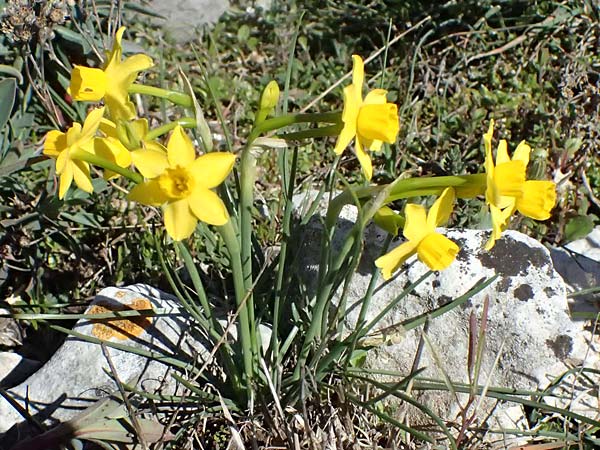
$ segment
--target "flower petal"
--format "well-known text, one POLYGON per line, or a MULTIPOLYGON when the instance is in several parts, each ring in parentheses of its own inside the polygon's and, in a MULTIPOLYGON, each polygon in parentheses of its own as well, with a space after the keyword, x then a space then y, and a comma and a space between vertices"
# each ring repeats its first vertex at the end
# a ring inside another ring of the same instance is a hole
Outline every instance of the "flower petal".
MULTIPOLYGON (((522 197, 523 189, 526 177, 526 168, 524 162, 518 160, 516 161, 511 161, 500 164, 495 167, 494 180, 497 196, 522 197)), ((494 202, 498 206, 500 202, 500 198, 496 197, 494 202)))
POLYGON ((413 242, 409 241, 402 244, 376 260, 375 265, 382 269, 382 275, 385 280, 389 280, 394 272, 412 255, 416 253, 417 245, 413 242))
POLYGON ((529 162, 531 147, 524 140, 519 143, 519 144, 514 152, 512 160, 520 160, 524 162, 525 166, 527 166, 529 162))
POLYGON ((417 243, 427 234, 435 229, 428 228, 427 222, 426 211, 425 207, 421 205, 413 204, 410 203, 405 205, 405 225, 403 231, 403 235, 410 241, 417 243))
POLYGON ((383 206, 377 211, 373 217, 375 224, 381 228, 394 236, 397 236, 399 229, 403 227, 405 222, 404 218, 400 215, 396 213, 390 208, 386 206, 383 206))
POLYGON ((364 151, 363 144, 358 137, 355 141, 355 151, 356 155, 366 179, 371 180, 373 171, 371 159, 367 151, 364 151))
POLYGON ((52 130, 47 133, 45 138, 44 145, 43 154, 47 156, 57 157, 60 152, 67 148, 67 143, 66 134, 57 130, 52 130))
POLYGON ((399 125, 398 110, 396 105, 391 103, 377 104, 362 105, 359 110, 357 121, 357 134, 364 140, 379 140, 390 143, 395 142, 399 129, 399 125))
POLYGON ((432 270, 442 270, 447 268, 454 260, 459 251, 458 245, 446 237, 438 233, 434 232, 429 234, 418 243, 417 250, 418 258, 432 270))
POLYGON ((516 205, 517 210, 522 214, 536 220, 547 220, 551 215, 551 211, 554 207, 556 203, 556 184, 550 181, 529 180, 525 182, 523 196, 517 200, 516 205))
POLYGON ((510 157, 509 157, 507 148, 508 148, 507 142, 505 139, 501 139, 499 143, 496 156, 496 166, 510 161, 510 157))
POLYGON ((168 200, 167 196, 160 187, 158 180, 151 180, 146 182, 135 185, 127 196, 128 200, 137 202, 145 205, 160 206, 168 200))
POLYGON ((105 111, 105 107, 101 107, 93 110, 88 114, 84 122, 78 142, 84 142, 92 139, 95 135, 100 125, 105 111))
POLYGON ((179 241, 188 238, 193 232, 197 224, 197 219, 190 209, 187 198, 165 204, 163 207, 164 217, 164 221, 167 232, 174 240, 179 241))
POLYGON ((122 78, 126 78, 129 82, 130 85, 137 77, 139 72, 151 68, 154 64, 152 59, 150 56, 143 54, 135 54, 127 58, 119 64, 119 71, 122 75, 122 78))
POLYGON ((356 126, 361 102, 360 98, 355 95, 355 92, 352 86, 348 86, 344 88, 344 107, 342 115, 342 119, 344 126, 337 140, 334 150, 335 154, 341 154, 343 151, 349 144, 356 135, 356 126))
POLYGON ((171 167, 181 166, 182 167, 186 167, 195 161, 195 150, 191 140, 185 133, 183 129, 180 125, 177 125, 173 131, 167 143, 167 150, 168 160, 171 167))
POLYGON ((111 52, 108 57, 104 70, 111 68, 120 63, 122 56, 122 37, 126 28, 126 27, 122 26, 117 30, 113 44, 111 52))
POLYGON ((352 81, 352 86, 358 99, 362 100, 362 88, 364 81, 364 65, 363 61, 361 57, 357 55, 352 55, 353 62, 352 81))
POLYGON ((89 165, 86 162, 78 160, 73 160, 71 164, 73 169, 73 177, 76 184, 80 189, 84 191, 89 193, 93 192, 93 187, 91 181, 89 165))
POLYGON ((455 192, 453 188, 449 187, 444 190, 438 199, 434 202, 427 215, 427 227, 430 229, 434 229, 439 226, 446 223, 449 219, 452 212, 455 199, 455 192))
POLYGON ((387 91, 383 89, 374 89, 368 93, 363 102, 363 104, 385 104, 387 101, 387 91))
POLYGON ((142 175, 146 178, 155 178, 162 174, 169 166, 166 149, 162 150, 159 146, 158 148, 153 146, 152 148, 140 149, 132 151, 131 156, 133 164, 142 175))
POLYGON ((224 204, 218 195, 211 190, 200 187, 195 189, 189 198, 188 196, 189 206, 194 215, 200 220, 209 224, 218 226, 223 225, 229 220, 229 215, 224 204))
POLYGON ((216 187, 223 182, 230 173, 237 157, 232 153, 226 152, 211 152, 198 157, 189 167, 190 172, 193 174, 195 182, 199 185, 209 189, 216 187))
POLYGON ((60 174, 59 185, 59 199, 63 199, 71 184, 73 180, 73 165, 71 161, 67 161, 62 170, 60 174))
POLYGON ((496 240, 500 238, 503 231, 507 228, 508 224, 508 220, 514 211, 515 207, 515 201, 513 204, 503 209, 498 208, 494 205, 490 205, 490 209, 492 224, 492 232, 485 246, 485 250, 490 250, 494 245, 496 240))
POLYGON ((83 66, 75 65, 71 73, 69 92, 74 101, 86 101, 95 102, 101 100, 104 96, 106 92, 106 75, 103 70, 96 68, 91 68, 83 66))

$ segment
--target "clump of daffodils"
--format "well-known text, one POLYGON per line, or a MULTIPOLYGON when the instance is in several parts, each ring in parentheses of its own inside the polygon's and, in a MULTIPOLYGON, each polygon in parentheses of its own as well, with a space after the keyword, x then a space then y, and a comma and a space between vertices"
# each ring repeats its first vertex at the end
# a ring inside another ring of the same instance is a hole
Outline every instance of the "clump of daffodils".
MULTIPOLYGON (((187 94, 134 84, 138 75, 154 66, 152 58, 142 53, 123 58, 122 41, 125 29, 120 27, 115 36, 112 49, 101 68, 74 66, 68 91, 74 100, 96 103, 103 102, 103 106, 92 108, 82 124, 74 123, 66 131, 52 130, 46 136, 43 154, 56 160, 59 198, 64 199, 72 184, 87 192, 93 192, 91 165, 104 169, 105 178, 124 176, 134 182, 127 199, 141 204, 162 208, 166 233, 177 242, 192 236, 199 220, 219 228, 230 221, 230 212, 215 190, 232 172, 237 159, 232 152, 213 152, 198 154, 193 142, 177 121, 152 130, 147 119, 139 116, 129 96, 131 92, 156 95, 188 107, 194 103, 187 94), (160 136, 172 131, 165 143, 160 136)), ((413 255, 432 270, 443 270, 453 262, 459 251, 458 245, 443 235, 439 227, 449 222, 457 198, 483 195, 490 211, 492 222, 491 236, 485 247, 489 250, 509 225, 511 216, 517 211, 536 220, 548 219, 556 201, 555 184, 550 181, 526 180, 526 174, 531 148, 524 140, 516 148, 511 159, 505 139, 500 141, 494 158, 492 150, 493 120, 483 138, 485 149, 485 174, 424 179, 418 188, 396 188, 392 200, 429 195, 434 192, 439 195, 428 210, 418 203, 407 203, 401 215, 384 206, 374 219, 395 235, 401 228, 406 241, 375 261, 387 280, 413 255)), ((374 88, 363 97, 364 63, 359 56, 353 55, 352 83, 343 89, 344 110, 337 114, 290 115, 278 120, 266 120, 275 110, 279 97, 279 87, 272 81, 263 92, 250 141, 265 133, 299 122, 334 123, 338 134, 333 152, 340 155, 352 142, 366 182, 372 179, 374 167, 369 152, 380 150, 384 144, 395 145, 399 130, 398 107, 387 101, 387 91, 374 88)), ((311 129, 310 137, 328 136, 332 127, 311 129)), ((240 165, 253 164, 253 159, 242 156, 240 165)), ((241 197, 242 204, 251 195, 243 190, 241 197)), ((242 174, 252 172, 249 167, 241 167, 242 174)), ((190 123, 195 126, 197 118, 191 118, 190 123)), ((242 206, 239 214, 248 214, 242 206)))

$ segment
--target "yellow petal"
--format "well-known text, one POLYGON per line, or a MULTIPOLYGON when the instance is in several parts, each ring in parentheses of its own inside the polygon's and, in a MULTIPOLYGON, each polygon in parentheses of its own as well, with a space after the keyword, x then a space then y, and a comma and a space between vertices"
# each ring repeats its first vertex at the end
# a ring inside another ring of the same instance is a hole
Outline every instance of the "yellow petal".
POLYGON ((418 243, 417 250, 418 258, 432 270, 441 270, 445 269, 454 261, 459 250, 458 245, 449 239, 442 235, 434 232, 429 234, 418 243))
POLYGON ((509 219, 515 208, 514 204, 502 209, 498 208, 494 205, 490 205, 490 209, 492 224, 492 232, 490 237, 485 246, 485 250, 490 250, 494 245, 496 240, 500 238, 503 231, 507 228, 509 219))
POLYGON ((338 155, 342 153, 356 135, 356 123, 349 122, 345 124, 339 135, 335 146, 334 151, 338 155))
POLYGON ((555 183, 548 181, 529 180, 525 182, 523 196, 517 200, 516 207, 521 214, 536 220, 545 220, 551 217, 551 211, 554 207, 556 202, 556 187, 555 183))
POLYGON ((167 232, 174 240, 179 241, 188 238, 193 232, 197 223, 197 219, 190 209, 187 199, 183 199, 171 202, 163 206, 164 217, 164 221, 167 232))
POLYGON ((357 122, 357 134, 364 139, 375 140, 379 140, 390 143, 395 142, 399 129, 399 125, 398 110, 396 105, 391 103, 383 104, 364 104, 360 107, 357 122))
POLYGON ((162 174, 169 166, 166 150, 154 147, 143 149, 135 150, 131 152, 132 162, 139 172, 146 178, 155 178, 162 174))
POLYGON ((417 243, 427 234, 433 230, 428 228, 427 222, 426 211, 425 207, 421 205, 413 204, 410 203, 405 205, 405 224, 403 234, 408 240, 417 243))
POLYGON ((359 110, 361 103, 361 99, 357 97, 354 89, 351 85, 344 88, 344 106, 342 115, 342 119, 344 126, 338 138, 334 151, 337 154, 341 154, 343 151, 349 144, 356 135, 356 126, 359 110))
POLYGON ((387 91, 383 89, 374 89, 368 93, 363 102, 363 104, 385 104, 387 101, 387 91))
POLYGON ((47 156, 57 157, 60 152, 64 150, 67 146, 66 134, 57 130, 52 130, 47 133, 45 138, 44 145, 43 154, 47 156))
POLYGON ((67 130, 66 135, 66 143, 67 147, 70 147, 76 144, 80 140, 82 127, 81 126, 78 122, 74 122, 71 127, 67 130))
POLYGON ((361 140, 357 138, 355 141, 355 150, 357 158, 361 166, 364 175, 367 180, 371 180, 372 176, 372 172, 373 172, 371 159, 368 153, 364 149, 361 140))
POLYGON ((131 84, 137 77, 139 72, 150 68, 153 66, 153 62, 152 58, 147 55, 143 54, 135 54, 125 59, 119 66, 119 71, 122 75, 122 78, 128 80, 128 84, 131 84))
POLYGON ((118 138, 117 129, 117 127, 115 123, 108 119, 104 117, 103 117, 100 122, 99 129, 102 133, 108 137, 118 138))
POLYGON ((499 143, 497 151, 496 160, 496 166, 510 161, 510 158, 508 154, 508 148, 507 141, 503 139, 499 141, 499 143))
POLYGON ((91 181, 89 166, 87 163, 79 160, 73 160, 71 164, 73 169, 73 177, 76 184, 80 189, 84 191, 89 193, 93 192, 93 187, 91 181))
POLYGON ((197 184, 206 188, 210 189, 215 187, 222 183, 231 171, 237 157, 233 154, 228 152, 210 152, 199 157, 190 165, 189 169, 192 173, 197 184))
POLYGON ((70 164, 70 158, 69 151, 67 150, 59 153, 56 160, 56 170, 57 174, 61 174, 65 169, 65 168, 69 162, 70 164))
POLYGON ((394 272, 411 256, 415 253, 417 247, 415 243, 410 241, 404 243, 379 258, 375 262, 376 267, 381 268, 383 277, 385 280, 389 280, 394 272))
POLYGON ((488 130, 483 136, 486 154, 486 160, 489 153, 490 158, 492 155, 492 146, 491 144, 493 136, 494 128, 494 120, 492 119, 491 118, 490 123, 488 130))
POLYGON ((200 187, 195 189, 189 198, 188 196, 189 206, 195 216, 200 220, 209 224, 218 226, 223 225, 229 220, 229 215, 224 204, 218 195, 211 190, 200 187))
POLYGON ((494 203, 498 206, 500 202, 500 197, 505 196, 515 197, 517 198, 522 196, 526 175, 526 168, 524 162, 516 160, 518 161, 511 161, 495 166, 494 181, 496 189, 496 196, 494 203))
POLYGON ((128 149, 117 139, 110 137, 105 138, 96 138, 94 141, 93 153, 124 168, 129 167, 132 162, 132 158, 128 149))
POLYGON ((383 144, 383 141, 375 139, 376 140, 371 141, 371 143, 366 147, 368 148, 372 151, 376 152, 380 151, 383 144))
POLYGON ((128 200, 137 202, 142 204, 154 206, 159 206, 166 202, 169 199, 161 189, 157 180, 151 180, 134 186, 127 196, 128 200))
POLYGON ((80 137, 78 141, 83 142, 90 140, 94 137, 100 125, 105 111, 105 107, 101 107, 93 110, 89 113, 84 122, 80 137))
POLYGON ((394 236, 398 234, 399 229, 403 227, 405 221, 400 215, 396 213, 390 208, 386 206, 383 206, 377 211, 373 217, 373 221, 381 228, 394 236))
POLYGON ((106 75, 103 70, 89 67, 75 65, 71 73, 71 77, 69 90, 72 98, 77 101, 88 101, 95 102, 101 100, 104 96, 106 92, 106 75))
POLYGON ((427 215, 427 227, 432 230, 448 221, 452 212, 455 199, 455 192, 453 188, 449 187, 444 190, 438 199, 434 202, 427 215))
POLYGON ((520 142, 515 151, 512 159, 515 160, 520 160, 524 162, 525 166, 527 166, 529 162, 531 148, 524 140, 520 142))
POLYGON ((353 63, 352 80, 352 84, 355 94, 358 99, 362 99, 362 87, 364 80, 364 65, 363 61, 361 57, 357 55, 352 55, 353 63))
POLYGON ((59 199, 63 199, 71 184, 73 180, 73 165, 71 161, 67 161, 63 168, 62 172, 60 173, 59 188, 59 199))
POLYGON ((167 143, 167 150, 168 160, 171 167, 181 166, 182 167, 186 167, 195 161, 195 151, 192 143, 189 137, 185 133, 183 129, 180 125, 177 125, 173 131, 167 143))
POLYGON ((111 94, 107 93, 105 97, 105 103, 108 109, 109 114, 112 119, 116 121, 123 120, 129 120, 135 117, 136 113, 134 104, 129 99, 127 93, 123 96, 119 95, 117 90, 111 90, 111 94))
POLYGON ((122 37, 126 28, 122 25, 117 31, 115 35, 115 40, 114 38, 112 49, 107 60, 104 70, 111 69, 121 61, 122 53, 122 44, 121 46, 122 37))

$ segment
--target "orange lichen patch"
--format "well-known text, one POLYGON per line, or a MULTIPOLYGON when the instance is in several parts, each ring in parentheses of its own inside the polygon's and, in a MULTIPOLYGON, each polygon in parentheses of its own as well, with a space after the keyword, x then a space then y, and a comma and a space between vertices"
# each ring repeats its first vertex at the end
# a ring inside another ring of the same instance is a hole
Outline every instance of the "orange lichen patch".
POLYGON ((121 299, 126 296, 126 292, 122 291, 117 291, 115 295, 115 298, 120 299, 121 299))
MULTIPOLYGON (((92 330, 92 334, 99 339, 108 340, 112 338, 123 340, 138 336, 152 324, 152 318, 145 316, 138 316, 125 319, 91 319, 94 324, 92 330)), ((91 307, 88 312, 90 314, 97 314, 120 311, 152 309, 151 301, 143 298, 136 298, 126 305, 122 305, 106 302, 99 302, 91 307)))

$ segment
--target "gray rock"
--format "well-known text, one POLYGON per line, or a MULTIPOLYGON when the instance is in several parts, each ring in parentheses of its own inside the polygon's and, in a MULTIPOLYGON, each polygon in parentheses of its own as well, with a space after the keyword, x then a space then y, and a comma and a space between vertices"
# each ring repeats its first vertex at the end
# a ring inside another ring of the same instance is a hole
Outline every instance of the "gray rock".
POLYGON ((11 352, 0 352, 0 387, 11 387, 27 378, 32 373, 39 368, 41 364, 37 361, 25 358, 17 353, 11 352))
MULTIPOLYGON (((209 350, 193 330, 190 318, 179 307, 177 299, 148 286, 139 284, 122 288, 109 287, 101 290, 88 310, 88 314, 127 309, 147 309, 151 307, 156 311, 161 310, 164 315, 112 322, 110 326, 81 319, 73 330, 83 335, 99 338, 152 353, 158 356, 164 355, 199 365, 207 358, 209 350)), ((7 392, 22 405, 28 399, 30 413, 38 419, 52 425, 59 421, 69 419, 98 399, 117 391, 107 359, 100 345, 70 336, 46 364, 25 381, 7 392)), ((181 393, 181 388, 171 376, 171 368, 157 360, 122 350, 106 347, 120 381, 134 385, 145 392, 171 395, 181 393)), ((0 397, 0 434, 22 420, 20 414, 4 399, 0 397)), ((269 329, 261 328, 262 341, 267 343, 270 338, 269 329)), ((235 325, 230 331, 231 338, 235 339, 235 325)))
MULTIPOLYGON (((600 227, 596 227, 589 235, 584 238, 574 241, 561 248, 552 248, 551 253, 555 269, 563 278, 571 292, 576 292, 585 289, 594 288, 600 286, 600 227)), ((577 311, 600 313, 600 295, 597 293, 579 297, 579 301, 576 306, 577 311)))
POLYGON ((164 17, 166 19, 159 22, 176 41, 181 42, 186 42, 192 40, 196 35, 197 30, 203 25, 215 23, 228 8, 229 4, 229 0, 182 0, 170 1, 152 0, 149 5, 150 9, 164 17))
MULTIPOLYGON (((489 232, 472 230, 446 230, 445 234, 459 244, 461 250, 455 262, 446 270, 434 273, 419 285, 383 318, 377 328, 381 330, 395 330, 393 338, 369 353, 367 361, 372 368, 395 371, 402 376, 409 375, 412 366, 426 369, 420 376, 442 380, 444 372, 454 382, 468 383, 467 366, 469 319, 472 312, 480 319, 485 298, 490 299, 485 350, 479 384, 485 385, 489 377, 491 386, 528 389, 544 387, 571 367, 579 365, 600 368, 599 347, 584 322, 570 319, 565 283, 554 269, 548 250, 537 241, 515 231, 507 231, 490 252, 483 250, 489 232), (489 278, 497 274, 497 280, 461 306, 429 322, 427 336, 433 350, 425 346, 418 361, 414 363, 423 326, 407 332, 399 339, 397 326, 409 319, 429 312, 463 295, 483 278, 489 278), (433 353, 439 354, 440 368, 433 353), (493 363, 499 354, 498 364, 493 363)), ((367 315, 367 321, 373 319, 411 283, 415 282, 429 270, 413 256, 390 282, 378 282, 367 315)), ((375 259, 380 255, 385 233, 375 226, 369 226, 365 233, 363 258, 349 288, 348 306, 358 302, 366 293, 375 259)), ((304 264, 309 270, 306 280, 309 287, 314 289, 315 272, 318 267, 321 224, 316 220, 311 222, 304 238, 305 244, 301 251, 304 264)), ((442 417, 452 420, 457 419, 458 405, 451 396, 439 391, 418 392, 418 397, 442 417)), ((355 218, 354 208, 346 207, 342 210, 333 246, 339 249, 355 218)), ((514 428, 517 420, 514 414, 507 415, 508 408, 501 408, 492 417, 492 424, 514 428)), ((359 311, 358 307, 348 315, 348 329, 355 327, 359 311)), ((589 415, 594 411, 577 402, 572 406, 576 411, 580 407, 589 415)), ((481 406, 489 413, 494 403, 490 401, 481 406)), ((424 418, 415 416, 412 423, 424 418)))

